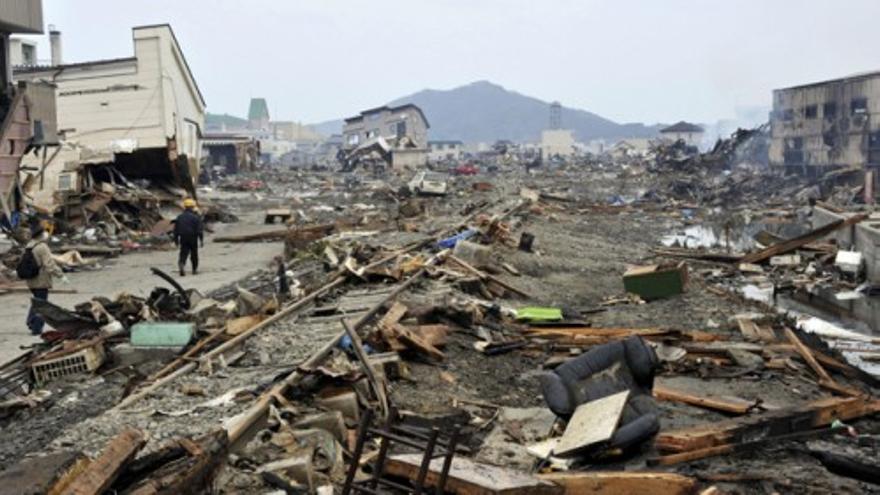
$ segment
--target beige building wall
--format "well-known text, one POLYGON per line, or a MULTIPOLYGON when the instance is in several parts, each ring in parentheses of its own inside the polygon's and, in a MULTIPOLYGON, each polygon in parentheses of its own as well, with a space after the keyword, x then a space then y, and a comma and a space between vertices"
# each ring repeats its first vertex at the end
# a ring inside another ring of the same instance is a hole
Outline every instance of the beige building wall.
POLYGON ((573 135, 573 131, 560 129, 558 130, 546 130, 542 131, 541 142, 541 146, 542 156, 546 159, 556 155, 565 157, 574 155, 575 151, 575 141, 573 135))
POLYGON ((146 148, 166 148, 169 139, 176 138, 179 153, 188 155, 191 169, 198 164, 201 155, 200 132, 204 125, 205 107, 168 26, 134 28, 134 57, 109 61, 69 65, 37 71, 25 71, 15 75, 16 80, 47 80, 57 84, 56 102, 59 131, 66 131, 65 139, 94 151, 124 152, 146 148))

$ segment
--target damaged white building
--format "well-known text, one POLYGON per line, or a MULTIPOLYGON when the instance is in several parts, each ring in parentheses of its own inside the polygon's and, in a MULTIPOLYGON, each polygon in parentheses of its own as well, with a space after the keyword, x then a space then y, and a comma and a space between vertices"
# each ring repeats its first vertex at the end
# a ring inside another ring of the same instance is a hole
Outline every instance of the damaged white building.
POLYGON ((15 67, 14 78, 18 81, 47 81, 56 85, 58 133, 63 137, 61 150, 47 157, 30 157, 34 169, 40 169, 39 187, 30 191, 35 204, 50 211, 59 205, 57 191, 75 190, 82 184, 78 172, 83 164, 110 163, 124 176, 130 179, 147 179, 176 186, 192 192, 198 177, 202 149, 200 141, 204 124, 206 104, 171 26, 164 24, 132 28, 134 55, 129 57, 64 64, 60 59, 60 33, 54 32, 52 65, 15 67))

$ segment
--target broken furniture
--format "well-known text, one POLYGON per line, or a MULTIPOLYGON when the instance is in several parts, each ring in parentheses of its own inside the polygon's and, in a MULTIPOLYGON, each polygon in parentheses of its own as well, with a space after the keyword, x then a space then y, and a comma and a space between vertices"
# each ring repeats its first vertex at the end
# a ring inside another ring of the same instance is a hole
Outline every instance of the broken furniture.
POLYGON ((673 265, 654 265, 637 267, 627 270, 623 276, 624 289, 629 293, 635 294, 647 301, 668 297, 679 294, 685 291, 688 280, 688 273, 687 266, 683 261, 673 265))
POLYGON ((597 346, 557 367, 554 371, 542 375, 540 379, 543 396, 549 408, 557 415, 571 421, 580 405, 626 391, 630 391, 619 426, 606 444, 611 447, 625 449, 641 444, 660 429, 652 394, 654 375, 659 366, 659 361, 653 349, 638 335, 629 338, 597 346))
POLYGON ((440 430, 436 427, 427 432, 414 427, 402 425, 393 425, 390 416, 383 428, 370 427, 373 417, 373 411, 367 408, 361 419, 356 443, 342 493, 346 495, 353 493, 381 493, 380 487, 390 488, 408 493, 419 494, 424 492, 427 486, 434 486, 438 494, 444 493, 444 489, 453 459, 459 435, 459 427, 454 427, 445 440, 441 438, 440 430), (389 451, 392 442, 423 451, 417 474, 412 487, 407 486, 385 478, 389 451), (364 456, 364 447, 369 438, 380 438, 380 444, 378 454, 373 464, 372 476, 368 479, 356 482, 355 477, 364 456), (429 468, 435 460, 443 464, 438 476, 428 482, 429 468))

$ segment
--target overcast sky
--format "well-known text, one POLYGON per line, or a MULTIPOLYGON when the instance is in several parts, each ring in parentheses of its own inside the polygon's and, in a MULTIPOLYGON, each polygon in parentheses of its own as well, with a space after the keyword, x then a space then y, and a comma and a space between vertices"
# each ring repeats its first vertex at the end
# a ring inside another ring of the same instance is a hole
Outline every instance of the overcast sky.
MULTIPOLYGON (((425 88, 447 89, 478 80, 488 80, 524 94, 588 110, 620 122, 714 121, 736 115, 737 109, 770 105, 770 89, 880 68, 880 30, 876 29, 880 8, 879 0, 606 0, 54 0, 44 0, 44 20, 62 30, 65 63, 132 55, 131 26, 160 23, 171 24, 212 112, 245 115, 249 97, 266 96, 273 119, 316 122, 345 116, 425 88)), ((40 58, 49 59, 48 44, 41 46, 40 58)))

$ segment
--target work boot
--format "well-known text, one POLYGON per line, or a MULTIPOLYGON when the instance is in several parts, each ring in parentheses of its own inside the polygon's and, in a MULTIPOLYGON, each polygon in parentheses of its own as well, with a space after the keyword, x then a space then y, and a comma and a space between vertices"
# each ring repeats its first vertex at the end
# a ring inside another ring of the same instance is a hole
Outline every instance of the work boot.
POLYGON ((184 266, 185 265, 181 264, 179 266, 179 273, 181 277, 185 276, 185 271, 184 266))

